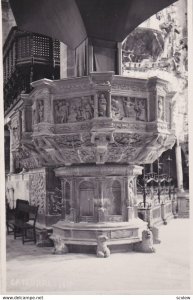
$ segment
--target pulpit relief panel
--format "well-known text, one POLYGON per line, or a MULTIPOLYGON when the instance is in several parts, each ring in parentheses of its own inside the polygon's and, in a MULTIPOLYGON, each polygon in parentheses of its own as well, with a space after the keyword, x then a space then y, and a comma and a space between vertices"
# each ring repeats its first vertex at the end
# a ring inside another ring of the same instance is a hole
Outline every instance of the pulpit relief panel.
POLYGON ((32 107, 32 123, 33 125, 44 122, 44 118, 45 114, 44 109, 44 101, 43 99, 39 99, 35 101, 32 107))
POLYGON ((45 122, 50 122, 50 114, 51 110, 50 103, 50 90, 46 88, 39 89, 39 88, 33 92, 31 96, 32 102, 33 100, 32 111, 32 123, 33 125, 45 122))
POLYGON ((112 111, 112 118, 115 120, 129 121, 128 120, 147 122, 147 98, 133 97, 128 97, 112 95, 111 101, 112 111))
POLYGON ((16 115, 12 118, 11 123, 10 130, 11 128, 11 149, 13 150, 17 149, 20 145, 21 137, 21 114, 19 110, 16 115))
POLYGON ((55 124, 60 124, 71 123, 80 122, 88 120, 91 120, 94 116, 94 100, 93 96, 85 96, 83 97, 78 97, 69 99, 55 100, 54 101, 54 120, 55 124))

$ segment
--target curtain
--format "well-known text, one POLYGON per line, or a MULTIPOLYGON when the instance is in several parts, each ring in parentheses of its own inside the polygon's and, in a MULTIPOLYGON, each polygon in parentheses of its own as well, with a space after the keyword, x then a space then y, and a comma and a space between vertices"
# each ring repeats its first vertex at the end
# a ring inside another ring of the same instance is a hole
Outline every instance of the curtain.
POLYGON ((117 50, 112 48, 99 47, 95 46, 93 48, 93 61, 94 67, 93 65, 93 70, 97 72, 110 71, 115 71, 116 73, 117 57, 117 50))
POLYGON ((88 50, 87 52, 88 45, 88 41, 87 39, 77 47, 75 51, 75 76, 77 77, 86 76, 87 74, 87 56, 88 50))

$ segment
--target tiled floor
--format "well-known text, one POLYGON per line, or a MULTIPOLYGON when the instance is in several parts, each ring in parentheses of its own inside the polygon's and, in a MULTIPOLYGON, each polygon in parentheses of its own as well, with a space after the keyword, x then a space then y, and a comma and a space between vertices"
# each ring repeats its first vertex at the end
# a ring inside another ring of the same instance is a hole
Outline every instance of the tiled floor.
POLYGON ((86 293, 95 294, 173 294, 192 294, 190 284, 190 221, 187 219, 176 219, 170 221, 168 225, 160 227, 160 237, 163 243, 155 245, 156 253, 150 254, 130 252, 112 254, 109 258, 105 259, 96 258, 95 255, 87 254, 70 254, 59 256, 51 254, 52 248, 38 248, 32 244, 26 244, 23 246, 20 239, 14 241, 12 236, 7 237, 7 293, 20 293, 70 294, 82 294, 86 293))

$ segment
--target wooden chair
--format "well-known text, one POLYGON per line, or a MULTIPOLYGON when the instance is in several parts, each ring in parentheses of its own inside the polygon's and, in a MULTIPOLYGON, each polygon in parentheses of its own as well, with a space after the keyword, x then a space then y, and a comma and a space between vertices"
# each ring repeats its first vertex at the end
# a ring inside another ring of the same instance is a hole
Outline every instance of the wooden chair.
POLYGON ((29 213, 30 207, 29 203, 20 203, 19 208, 15 213, 15 219, 13 221, 9 222, 9 226, 13 228, 14 238, 15 240, 18 237, 22 237, 23 233, 22 234, 22 229, 25 223, 29 221, 29 213))
POLYGON ((29 221, 23 223, 22 226, 22 239, 23 245, 26 242, 34 241, 35 245, 36 243, 36 227, 35 229, 36 222, 38 211, 39 206, 33 206, 29 205, 29 221), (30 232, 30 236, 28 235, 30 232))
POLYGON ((38 206, 33 206, 28 203, 19 202, 19 203, 15 212, 14 217, 14 218, 8 221, 8 231, 9 233, 9 228, 11 228, 14 234, 14 240, 18 237, 22 237, 22 241, 24 245, 24 243, 30 241, 34 241, 36 244, 36 230, 35 228, 38 210, 38 206), (29 235, 30 232, 30 237, 29 235))
POLYGON ((28 221, 29 217, 28 211, 27 207, 29 206, 29 202, 26 200, 17 199, 16 202, 16 208, 14 209, 10 209, 9 205, 7 203, 6 208, 6 220, 7 234, 14 233, 14 224, 16 220, 20 220, 24 222, 28 221))

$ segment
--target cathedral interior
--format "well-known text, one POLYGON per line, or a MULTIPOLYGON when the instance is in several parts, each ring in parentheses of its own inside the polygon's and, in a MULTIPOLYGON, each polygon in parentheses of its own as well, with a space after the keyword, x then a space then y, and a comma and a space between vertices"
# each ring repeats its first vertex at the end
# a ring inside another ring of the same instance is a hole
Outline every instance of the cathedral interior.
POLYGON ((135 251, 153 252, 152 244, 147 245, 147 240, 152 238, 154 242, 159 242, 158 231, 159 224, 167 224, 171 218, 187 218, 189 214, 189 162, 188 139, 188 70, 187 5, 186 0, 168 0, 158 1, 148 0, 148 5, 141 10, 143 0, 130 1, 70 0, 42 1, 2 0, 3 50, 4 137, 5 143, 5 194, 6 206, 10 211, 16 209, 18 200, 26 200, 30 206, 38 207, 36 230, 38 237, 36 242, 37 246, 54 245, 54 252, 60 254, 76 251, 95 249, 97 257, 108 257, 116 247, 127 249, 132 246, 135 251))

